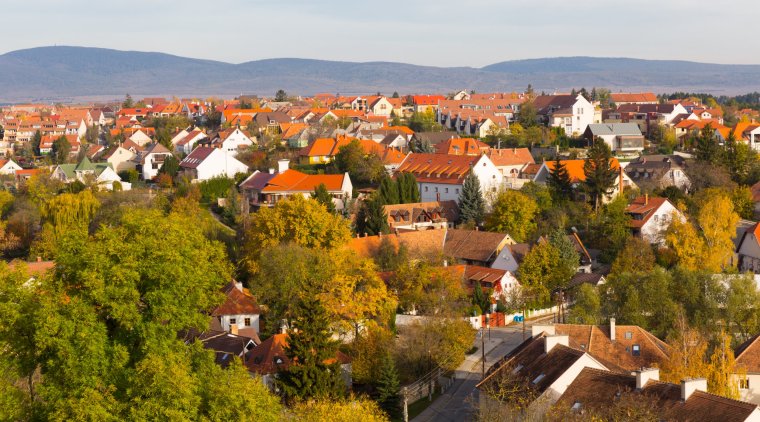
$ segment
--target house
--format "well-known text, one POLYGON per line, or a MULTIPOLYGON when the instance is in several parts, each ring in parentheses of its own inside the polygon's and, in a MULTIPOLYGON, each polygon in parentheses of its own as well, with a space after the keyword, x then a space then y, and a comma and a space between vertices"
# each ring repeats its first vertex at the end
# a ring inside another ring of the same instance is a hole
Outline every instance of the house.
POLYGON ((160 143, 152 143, 135 157, 136 169, 142 176, 143 180, 152 180, 157 176, 159 171, 167 157, 172 156, 172 153, 160 143))
MULTIPOLYGON (((576 187, 584 182, 586 178, 584 170, 585 160, 575 159, 577 160, 560 160, 560 165, 564 165, 569 175, 571 183, 576 187)), ((617 158, 612 158, 610 165, 611 168, 619 172, 618 182, 612 189, 612 193, 605 198, 605 202, 607 202, 619 194, 622 189, 637 187, 634 183, 621 168, 617 158)), ((540 167, 533 179, 534 182, 546 185, 549 175, 555 170, 556 161, 545 161, 540 167)))
POLYGON ((368 111, 375 115, 382 116, 390 116, 394 110, 394 106, 389 99, 383 96, 375 97, 372 101, 368 103, 367 107, 367 111, 368 111))
POLYGON ((504 385, 515 386, 509 395, 511 400, 519 401, 523 405, 526 415, 525 420, 542 420, 549 409, 565 392, 569 386, 585 368, 608 370, 603 364, 586 352, 570 347, 569 335, 549 335, 542 333, 524 341, 490 368, 481 382, 475 386, 479 389, 479 403, 481 411, 497 409, 506 405, 498 393, 504 385))
POLYGON ((760 333, 753 336, 734 350, 735 360, 737 367, 746 372, 745 380, 736 380, 741 383, 739 387, 741 399, 752 403, 760 405, 760 333))
POLYGON ((180 153, 186 154, 190 154, 193 150, 196 143, 208 136, 205 133, 198 129, 195 129, 188 133, 184 138, 177 140, 177 142, 173 144, 176 151, 180 153))
POLYGON ((531 181, 531 178, 524 178, 521 173, 529 165, 536 163, 528 148, 511 148, 509 149, 491 149, 487 155, 501 174, 502 174, 505 187, 512 189, 520 189, 524 183, 531 181))
POLYGON ((215 363, 225 368, 231 363, 233 359, 239 359, 244 360, 246 356, 257 344, 261 343, 257 335, 253 338, 221 330, 212 322, 212 328, 203 332, 199 332, 191 330, 183 334, 183 341, 188 345, 196 341, 201 342, 205 349, 211 350, 215 352, 215 363))
POLYGON ((517 268, 508 246, 516 242, 507 234, 473 230, 447 229, 445 235, 445 239, 443 251, 444 255, 452 257, 461 263, 505 270, 515 273, 517 268))
POLYGON ((626 209, 626 213, 631 216, 630 227, 634 236, 638 237, 651 244, 664 245, 665 241, 664 236, 671 223, 673 218, 677 218, 685 222, 685 217, 667 198, 659 197, 651 197, 647 194, 636 198, 630 203, 626 209))
MULTIPOLYGON (((244 363, 250 372, 260 375, 265 385, 272 389, 275 387, 274 381, 278 372, 285 370, 292 364, 285 351, 287 347, 288 334, 280 333, 282 334, 275 334, 258 345, 247 353, 244 358, 244 363)), ((336 363, 340 364, 342 376, 347 388, 351 386, 351 358, 338 350, 335 357, 324 362, 328 364, 336 363)))
POLYGON ((479 156, 487 153, 490 151, 490 147, 484 143, 472 138, 452 138, 434 146, 436 154, 460 155, 479 156))
POLYGON ((384 210, 387 217, 389 227, 392 231, 397 229, 412 230, 426 230, 430 228, 442 228, 446 227, 453 228, 455 223, 459 218, 459 208, 456 201, 435 201, 433 202, 428 202, 388 205, 384 205, 384 210))
POLYGON ((145 130, 140 129, 133 132, 127 139, 142 147, 153 141, 151 137, 147 134, 145 130))
POLYGON ((476 156, 422 153, 409 155, 399 167, 396 173, 409 173, 414 175, 418 183, 422 202, 427 202, 449 200, 459 201, 464 180, 471 172, 477 176, 481 186, 481 191, 486 197, 495 192, 502 186, 503 176, 486 155, 476 156))
POLYGON ((692 184, 685 171, 687 166, 685 159, 678 155, 642 155, 628 164, 625 168, 625 174, 635 183, 642 188, 646 187, 650 187, 654 189, 661 189, 671 186, 675 186, 687 192, 692 184))
POLYGON ((598 123, 596 124, 589 124, 584 133, 584 137, 590 142, 594 142, 598 138, 604 141, 610 148, 613 152, 622 153, 632 153, 644 151, 644 138, 638 125, 634 123, 598 123))
POLYGON ((408 141, 407 137, 401 134, 391 132, 386 135, 379 143, 387 148, 406 149, 408 145, 408 141))
POLYGON ((717 421, 732 422, 760 420, 760 411, 755 404, 731 399, 707 393, 707 379, 699 378, 682 380, 680 384, 668 383, 659 381, 659 368, 637 368, 633 371, 624 373, 607 371, 586 367, 578 374, 557 401, 553 410, 557 414, 567 414, 569 418, 574 416, 584 420, 605 420, 605 417, 593 417, 599 413, 605 415, 614 414, 616 410, 609 411, 620 402, 622 407, 617 411, 627 415, 635 414, 636 410, 626 410, 625 406, 636 406, 650 414, 644 417, 667 421, 717 421))
MULTIPOLYGON (((350 144, 355 138, 339 135, 335 138, 318 138, 299 151, 300 160, 302 164, 322 164, 330 162, 339 153, 341 148, 350 144)), ((371 140, 357 140, 363 149, 364 153, 368 155, 374 153, 381 157, 386 148, 378 143, 371 140)))
POLYGON ((240 128, 236 128, 233 130, 222 131, 218 133, 218 139, 214 142, 214 146, 220 148, 232 156, 236 156, 239 150, 244 148, 248 148, 254 145, 255 142, 244 132, 240 128))
POLYGON ((445 268, 453 274, 453 275, 461 279, 470 294, 474 291, 476 283, 480 284, 483 291, 491 291, 491 298, 494 303, 499 300, 507 299, 511 292, 519 289, 520 284, 514 274, 507 270, 491 268, 475 265, 452 265, 445 268))
POLYGON ((136 164, 135 159, 138 155, 136 153, 121 146, 121 145, 117 145, 111 147, 103 154, 101 158, 111 165, 114 170, 118 173, 122 171, 136 169, 136 164))
POLYGON ((557 324, 543 325, 533 325, 531 329, 534 337, 542 333, 550 335, 565 335, 569 337, 569 346, 586 352, 605 365, 608 369, 622 371, 633 371, 644 367, 661 366, 670 356, 670 346, 643 328, 633 325, 617 325, 615 319, 611 318, 608 325, 557 324))
POLYGON ((610 93, 610 101, 615 104, 619 106, 625 104, 635 104, 639 105, 646 104, 658 104, 659 102, 657 97, 654 93, 648 92, 650 93, 610 93))
POLYGON ((248 166, 238 160, 222 149, 210 147, 201 147, 195 149, 181 161, 179 165, 182 172, 192 180, 202 181, 218 177, 234 178, 236 174, 248 172, 248 166))
POLYGON ((129 190, 131 187, 130 183, 121 181, 121 179, 109 163, 92 163, 86 156, 77 164, 61 164, 55 167, 54 171, 52 172, 51 177, 66 183, 70 183, 77 181, 86 184, 92 183, 112 191, 114 182, 120 182, 122 190, 129 190))
POLYGON ((405 153, 398 149, 394 148, 386 148, 381 157, 381 159, 386 170, 389 175, 393 175, 408 156, 410 153, 405 153))
POLYGON ((22 170, 21 166, 11 159, 0 159, 0 175, 15 175, 17 170, 22 170))
POLYGON ((551 127, 558 127, 564 130, 567 136, 578 136, 584 133, 589 124, 595 123, 595 107, 580 94, 575 96, 571 95, 541 95, 536 97, 533 102, 539 116, 545 124, 551 127))
POLYGON ((346 198, 351 198, 353 187, 348 173, 335 175, 309 175, 289 168, 289 160, 279 160, 277 173, 272 168, 268 173, 256 171, 239 184, 239 188, 251 205, 255 207, 267 206, 272 207, 279 201, 295 195, 300 195, 308 198, 320 184, 324 184, 332 197, 337 209, 344 209, 346 198))
POLYGON ((422 113, 426 112, 430 110, 435 111, 438 109, 439 102, 447 99, 443 96, 439 95, 409 95, 407 98, 407 103, 411 105, 414 112, 418 113, 422 113))
POLYGON ((667 125, 673 125, 678 116, 683 115, 688 115, 689 113, 683 105, 679 104, 624 104, 619 106, 615 111, 608 113, 608 120, 612 121, 627 122, 635 123, 644 128, 645 133, 649 134, 651 128, 654 124, 667 125))
POLYGON ((242 283, 235 282, 233 281, 224 286, 222 290, 226 297, 224 302, 212 311, 211 316, 216 319, 223 330, 235 334, 239 333, 246 335, 249 330, 258 335, 260 331, 260 320, 261 310, 257 303, 255 298, 248 289, 242 287, 242 283))
POLYGON ((742 237, 739 241, 739 245, 737 249, 737 266, 741 272, 752 272, 756 274, 760 274, 760 223, 755 223, 745 231, 742 237))

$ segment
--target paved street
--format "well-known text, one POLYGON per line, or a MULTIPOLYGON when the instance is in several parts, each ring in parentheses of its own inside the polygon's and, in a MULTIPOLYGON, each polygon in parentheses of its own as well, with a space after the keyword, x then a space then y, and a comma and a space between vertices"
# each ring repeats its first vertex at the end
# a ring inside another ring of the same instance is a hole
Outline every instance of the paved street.
MULTIPOLYGON (((477 391, 475 387, 482 377, 481 350, 481 342, 480 333, 475 340, 479 350, 474 355, 469 355, 456 371, 456 379, 453 385, 418 416, 411 421, 415 422, 462 421, 474 420, 472 413, 474 404, 477 400, 477 391)), ((486 330, 485 339, 486 361, 486 370, 495 362, 521 343, 523 340, 522 325, 517 325, 491 329, 490 338, 486 330)), ((540 321, 532 321, 527 328, 527 335, 530 335, 531 323, 536 323, 540 321)))

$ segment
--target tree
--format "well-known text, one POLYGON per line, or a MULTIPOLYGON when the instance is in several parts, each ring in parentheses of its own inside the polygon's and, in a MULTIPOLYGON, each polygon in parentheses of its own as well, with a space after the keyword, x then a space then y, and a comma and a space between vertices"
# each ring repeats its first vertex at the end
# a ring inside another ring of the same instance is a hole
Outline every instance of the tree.
POLYGON ((416 203, 420 202, 420 193, 418 184, 414 175, 410 173, 398 173, 396 178, 399 194, 399 200, 401 204, 416 203))
POLYGON ((741 142, 737 142, 734 131, 730 131, 725 143, 725 147, 722 156, 722 164, 729 172, 733 181, 739 183, 747 183, 753 168, 757 167, 758 161, 758 157, 757 152, 752 149, 747 143, 741 142))
POLYGON ((599 295, 596 290, 591 284, 583 283, 575 291, 573 295, 574 300, 574 304, 570 313, 570 322, 576 324, 583 324, 594 325, 598 324, 601 319, 601 301, 599 295))
POLYGON ((739 386, 736 378, 738 373, 740 378, 746 377, 745 370, 739 368, 735 360, 734 352, 731 346, 731 336, 725 332, 721 332, 719 336, 719 344, 715 348, 709 360, 709 371, 707 375, 708 389, 710 393, 736 400, 740 400, 739 386))
POLYGON ((588 149, 588 158, 584 161, 585 189, 591 198, 595 209, 598 209, 604 198, 614 192, 618 177, 616 169, 612 168, 612 154, 610 148, 605 142, 597 141, 588 149))
POLYGON ((554 229, 549 235, 548 238, 549 243, 557 249, 559 254, 559 259, 558 263, 560 271, 565 273, 568 279, 577 272, 580 261, 580 256, 576 249, 575 245, 568 237, 563 229, 554 229))
POLYGON ((334 164, 336 169, 341 172, 348 172, 353 181, 366 184, 378 182, 383 177, 387 175, 385 168, 379 156, 374 153, 367 154, 359 141, 354 138, 350 143, 339 148, 334 160, 334 164))
POLYGON ((691 141, 694 146, 695 154, 698 161, 700 161, 712 164, 718 164, 721 159, 721 152, 719 146, 716 141, 714 135, 714 130, 710 124, 706 124, 701 130, 698 136, 694 137, 691 141))
POLYGON ((288 100, 288 98, 287 94, 284 90, 280 89, 276 92, 274 99, 275 102, 284 102, 288 100))
POLYGON ((723 192, 715 189, 709 189, 699 193, 696 201, 701 204, 696 221, 702 232, 705 242, 706 253, 702 261, 704 268, 709 271, 719 272, 730 264, 734 248, 733 239, 736 235, 736 226, 740 217, 734 212, 733 205, 729 196, 723 192))
POLYGON ((61 136, 53 142, 52 148, 52 152, 55 163, 62 164, 67 163, 71 149, 71 145, 70 144, 65 136, 61 136))
POLYGON ((168 155, 165 159, 163 164, 159 170, 157 174, 165 174, 172 178, 176 177, 180 169, 179 162, 174 155, 168 155))
POLYGON ((738 187, 731 192, 731 199, 734 209, 740 218, 751 220, 754 216, 754 202, 752 198, 752 192, 748 186, 736 186, 738 187))
POLYGON ((389 287, 397 292, 400 308, 405 311, 416 312, 423 315, 453 316, 460 317, 470 301, 463 285, 463 279, 445 267, 435 267, 423 261, 411 261, 400 266, 389 281, 389 287))
POLYGON ((293 317, 290 321, 287 343, 284 351, 290 362, 287 368, 279 373, 277 384, 285 400, 291 403, 311 399, 334 399, 343 397, 346 389, 341 376, 341 368, 336 360, 337 344, 331 337, 329 316, 319 300, 309 295, 305 295, 296 302, 296 310, 293 317))
POLYGON ((624 247, 615 259, 610 270, 610 274, 635 273, 647 273, 653 270, 655 266, 655 257, 651 246, 645 241, 638 237, 630 237, 626 242, 624 247))
POLYGON ((336 208, 333 199, 324 183, 320 183, 315 189, 311 196, 315 200, 321 204, 331 213, 335 213, 336 208))
POLYGON ((523 193, 509 189, 500 192, 493 203, 491 212, 486 218, 485 226, 488 231, 507 233, 517 242, 526 242, 536 227, 534 220, 538 210, 538 206, 534 200, 523 193))
POLYGON ((376 264, 381 271, 394 271, 397 269, 409 259, 407 246, 402 243, 397 245, 391 238, 392 237, 384 236, 381 240, 376 254, 374 258, 376 264))
POLYGON ((376 400, 382 409, 392 418, 398 418, 400 411, 400 384, 398 374, 394 360, 390 352, 385 352, 383 356, 380 368, 380 373, 376 383, 376 400))
POLYGON ((554 162, 554 171, 549 174, 546 184, 550 188, 554 198, 558 200, 565 200, 573 198, 573 185, 565 164, 557 157, 554 162))
POLYGON ((518 116, 518 123, 524 128, 528 128, 533 127, 537 125, 537 109, 532 100, 527 101, 520 105, 518 116))
POLYGON ((389 422, 388 418, 374 401, 368 399, 356 398, 352 397, 344 400, 323 400, 303 402, 297 404, 290 409, 293 416, 292 420, 296 420, 306 422, 321 422, 325 421, 338 422, 389 422))
POLYGON ((593 227, 592 227, 594 242, 602 251, 600 258, 603 262, 611 262, 623 248, 628 239, 631 237, 630 227, 629 223, 631 219, 630 215, 626 213, 627 201, 623 195, 618 195, 614 200, 604 206, 601 210, 594 213, 593 218, 593 227))
POLYGON ((535 304, 546 304, 550 299, 550 293, 557 288, 565 285, 570 279, 572 273, 568 275, 566 269, 561 265, 559 250, 548 242, 541 242, 530 250, 524 259, 518 270, 517 276, 524 288, 527 289, 528 295, 532 296, 535 304))
POLYGON ((388 234, 390 230, 388 225, 387 216, 384 210, 384 204, 382 198, 375 194, 363 201, 357 214, 355 223, 356 225, 356 232, 360 234, 364 234, 372 236, 383 234, 388 234))
POLYGON ((689 270, 697 270, 701 268, 702 262, 702 258, 705 253, 705 245, 704 240, 700 237, 695 228, 689 221, 683 220, 673 217, 671 223, 666 232, 665 239, 667 247, 675 254, 678 264, 683 268, 689 270))
POLYGON ((472 223, 478 225, 482 222, 485 209, 485 203, 480 186, 480 182, 477 176, 471 170, 468 175, 465 177, 459 202, 460 212, 460 222, 465 223, 472 223))
POLYGON ((134 102, 130 94, 128 93, 127 93, 123 102, 122 103, 122 108, 133 108, 134 106, 134 102))
POLYGON ((395 181, 387 175, 381 179, 377 194, 383 203, 387 205, 392 205, 402 203, 400 197, 400 193, 399 180, 395 181))
POLYGON ((473 283, 473 287, 472 304, 477 307, 481 314, 489 312, 491 307, 490 298, 490 294, 484 292, 481 283, 477 281, 473 283))
POLYGON ((40 147, 42 135, 40 131, 41 130, 36 130, 32 138, 31 143, 33 154, 37 156, 41 155, 40 151, 40 147))

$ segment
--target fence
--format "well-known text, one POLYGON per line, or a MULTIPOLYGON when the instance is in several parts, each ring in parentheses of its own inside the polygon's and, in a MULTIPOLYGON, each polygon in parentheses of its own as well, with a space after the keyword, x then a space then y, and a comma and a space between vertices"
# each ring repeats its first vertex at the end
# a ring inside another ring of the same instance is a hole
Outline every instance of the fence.
MULTIPOLYGON (((489 315, 489 327, 502 327, 511 324, 516 316, 523 316, 523 312, 518 312, 509 314, 505 314, 500 312, 494 312, 489 315)), ((527 309, 524 316, 528 319, 541 316, 556 314, 559 310, 558 306, 553 306, 549 308, 539 309, 527 309)), ((468 318, 471 325, 477 330, 486 325, 486 315, 480 315, 468 318)))

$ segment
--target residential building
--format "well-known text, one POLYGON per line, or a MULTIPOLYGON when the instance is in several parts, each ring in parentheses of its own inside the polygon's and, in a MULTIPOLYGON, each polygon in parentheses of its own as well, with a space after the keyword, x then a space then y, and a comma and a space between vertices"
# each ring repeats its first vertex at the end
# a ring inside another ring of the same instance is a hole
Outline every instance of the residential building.
POLYGON ((519 189, 527 182, 532 180, 532 178, 523 177, 522 172, 529 165, 536 163, 528 148, 509 148, 507 149, 491 149, 487 155, 502 175, 505 187, 511 189, 519 189))
POLYGON ((517 268, 512 257, 508 246, 516 243, 508 234, 473 230, 447 229, 445 235, 445 240, 443 250, 444 255, 452 257, 461 263, 505 270, 515 273, 517 268))
POLYGON ((739 382, 739 388, 741 400, 760 405, 760 334, 756 334, 743 343, 734 350, 735 360, 736 366, 745 373, 743 377, 737 377, 736 381, 739 382))
POLYGON ((626 175, 637 185, 643 188, 663 189, 669 186, 675 186, 682 190, 686 191, 690 190, 691 182, 686 173, 687 164, 685 159, 678 155, 642 155, 628 164, 625 168, 626 175))
POLYGON ((345 200, 352 195, 353 187, 348 173, 335 175, 309 175, 289 168, 289 160, 281 160, 277 163, 279 167, 277 173, 272 168, 268 173, 256 171, 238 185, 252 207, 266 206, 271 207, 280 201, 294 195, 300 195, 308 198, 320 184, 324 184, 332 197, 337 209, 343 209, 345 205, 345 200))
POLYGON ((218 177, 234 178, 238 174, 248 172, 248 166, 238 160, 222 149, 210 147, 197 147, 186 157, 180 163, 180 168, 183 173, 192 180, 202 181, 218 177))
POLYGON ((128 190, 132 187, 129 183, 121 181, 121 179, 109 163, 92 163, 86 156, 77 164, 61 164, 55 167, 51 175, 52 178, 59 180, 65 183, 70 183, 78 181, 87 185, 94 184, 112 191, 114 182, 119 182, 122 190, 128 190))
POLYGON ((406 204, 384 205, 384 211, 387 216, 389 228, 393 231, 397 229, 410 230, 426 230, 432 228, 453 228, 455 223, 459 218, 459 208, 456 201, 436 201, 434 202, 410 203, 406 204))
POLYGON ((233 334, 240 333, 244 335, 248 334, 246 330, 252 330, 257 336, 260 331, 260 320, 261 310, 255 298, 248 289, 243 288, 242 284, 234 281, 227 284, 222 290, 226 297, 224 302, 212 311, 211 315, 218 321, 222 329, 233 334))
POLYGON ((657 97, 654 93, 648 92, 646 93, 610 93, 610 98, 611 102, 618 106, 626 104, 634 104, 638 105, 649 104, 658 104, 659 102, 657 97))
POLYGON ((584 137, 590 142, 594 142, 597 138, 603 140, 610 148, 613 152, 622 153, 632 153, 644 151, 644 138, 638 125, 634 123, 596 123, 594 124, 589 124, 584 133, 584 137))
POLYGON ((398 168, 397 173, 409 173, 414 175, 418 183, 422 202, 452 200, 459 201, 464 180, 471 172, 477 176, 481 186, 481 191, 488 200, 501 186, 503 182, 503 176, 490 159, 485 155, 476 156, 420 153, 421 154, 410 154, 398 168))
POLYGON ((11 159, 0 159, 0 175, 15 175, 17 170, 22 170, 21 166, 11 159))
MULTIPOLYGON (((635 184, 622 169, 617 159, 613 157, 610 163, 611 168, 619 172, 619 176, 618 181, 612 189, 612 193, 605 197, 603 201, 607 202, 618 195, 622 189, 629 188, 636 188, 635 184)), ((560 160, 560 165, 564 165, 574 186, 578 186, 584 182, 586 178, 584 170, 585 160, 575 159, 577 160, 560 160)), ((549 176, 555 169, 556 161, 547 161, 542 163, 533 180, 535 183, 546 184, 549 176)))
POLYGON ((473 138, 453 138, 437 144, 434 148, 437 154, 460 155, 479 156, 487 153, 490 151, 490 147, 486 144, 473 138))
POLYGON ((154 143, 149 145, 135 157, 136 165, 136 169, 141 175, 143 180, 152 180, 156 177, 166 158, 173 155, 170 151, 160 143, 154 143))
POLYGON ((537 96, 533 102, 539 116, 545 124, 551 127, 558 127, 563 129, 567 136, 578 136, 584 133, 589 124, 596 123, 595 118, 595 107, 580 94, 575 96, 571 95, 545 95, 537 96))
MULTIPOLYGON (((499 300, 506 300, 512 292, 519 289, 520 283, 513 273, 507 270, 491 268, 475 265, 451 265, 446 267, 454 276, 461 279, 465 287, 471 295, 474 291, 476 284, 480 284, 483 291, 490 291, 492 301, 495 309, 495 302, 499 300)), ((481 311, 486 312, 486 310, 481 311)))
POLYGON ((685 216, 666 198, 660 197, 650 197, 647 193, 646 195, 637 197, 630 203, 626 209, 626 213, 631 217, 630 223, 630 227, 634 236, 639 237, 648 243, 662 246, 665 242, 665 234, 674 218, 684 221, 686 220, 685 216))
POLYGON ((118 173, 122 171, 136 169, 136 164, 135 159, 138 154, 119 145, 115 145, 110 148, 103 154, 101 158, 111 165, 114 170, 118 173))
POLYGON ((201 140, 206 138, 207 136, 204 132, 198 129, 195 129, 188 133, 184 138, 177 140, 177 142, 173 144, 176 151, 183 154, 190 154, 193 150, 195 144, 201 140))
POLYGON ((212 146, 219 148, 232 156, 236 156, 241 149, 249 148, 255 144, 254 140, 249 137, 246 133, 239 128, 234 128, 236 129, 221 131, 217 134, 217 138, 212 142, 212 146))
POLYGON ((760 223, 755 223, 745 231, 742 237, 739 241, 739 245, 737 249, 737 266, 741 272, 752 272, 756 274, 760 274, 760 223))

